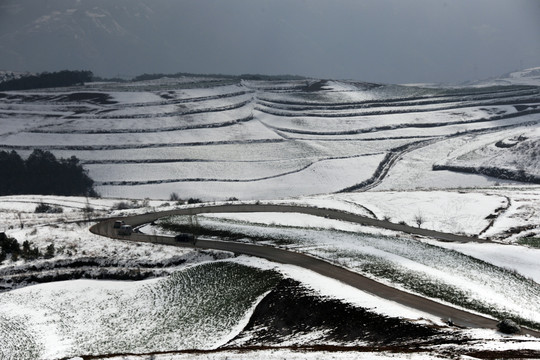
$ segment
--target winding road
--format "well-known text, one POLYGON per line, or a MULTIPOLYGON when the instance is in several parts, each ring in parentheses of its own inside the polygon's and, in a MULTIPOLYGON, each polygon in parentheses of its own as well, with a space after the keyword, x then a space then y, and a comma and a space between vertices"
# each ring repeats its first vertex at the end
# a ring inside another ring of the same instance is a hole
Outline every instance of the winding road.
MULTIPOLYGON (((304 268, 383 298, 433 315, 445 320, 450 319, 456 326, 495 329, 498 321, 489 318, 462 310, 387 286, 359 274, 310 256, 273 247, 233 242, 198 239, 196 245, 176 242, 172 237, 134 233, 130 236, 119 236, 113 228, 114 221, 119 218, 113 218, 96 224, 89 229, 93 233, 111 238, 176 246, 220 250, 264 258, 278 263, 295 265, 304 268)), ((460 242, 489 242, 488 240, 445 233, 402 225, 336 210, 289 205, 245 204, 229 204, 227 205, 213 205, 164 211, 131 216, 123 218, 126 223, 135 227, 165 217, 175 215, 192 215, 206 213, 278 212, 290 212, 307 214, 356 223, 430 237, 443 241, 460 242)), ((523 328, 522 333, 540 337, 540 331, 523 328)))

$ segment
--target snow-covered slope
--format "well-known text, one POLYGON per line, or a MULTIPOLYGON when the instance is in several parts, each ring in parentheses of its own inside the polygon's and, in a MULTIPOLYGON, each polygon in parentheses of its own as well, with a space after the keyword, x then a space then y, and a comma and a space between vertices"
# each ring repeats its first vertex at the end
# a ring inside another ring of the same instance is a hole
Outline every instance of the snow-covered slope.
POLYGON ((469 152, 452 157, 441 163, 435 165, 437 169, 446 169, 467 172, 475 172, 503 178, 538 183, 540 183, 540 128, 535 126, 520 134, 509 137, 501 137, 506 134, 502 134, 500 139, 495 142, 484 145, 469 152))
POLYGON ((501 85, 525 85, 540 86, 540 67, 535 67, 512 72, 501 76, 500 77, 477 82, 475 84, 482 86, 501 85))
MULTIPOLYGON (((483 176, 444 172, 445 182, 441 184, 439 173, 433 171, 433 165, 444 163, 459 150, 494 134, 500 139, 513 137, 516 132, 525 134, 540 121, 540 88, 529 86, 457 87, 447 88, 403 86, 315 80, 273 81, 244 81, 232 78, 183 77, 126 83, 98 83, 76 88, 0 93, 0 150, 18 150, 25 157, 35 148, 50 150, 58 157, 77 156, 96 182, 98 192, 105 196, 168 198, 173 191, 186 198, 195 197, 210 200, 234 197, 241 199, 268 199, 351 190, 378 188, 389 189, 470 186, 492 184, 500 180, 483 176), (392 172, 403 164, 404 168, 395 179, 392 172), (413 154, 417 162, 408 161, 413 154)), ((519 163, 526 173, 536 174, 534 154, 519 163)), ((511 149, 516 159, 524 148, 517 146, 511 149)))

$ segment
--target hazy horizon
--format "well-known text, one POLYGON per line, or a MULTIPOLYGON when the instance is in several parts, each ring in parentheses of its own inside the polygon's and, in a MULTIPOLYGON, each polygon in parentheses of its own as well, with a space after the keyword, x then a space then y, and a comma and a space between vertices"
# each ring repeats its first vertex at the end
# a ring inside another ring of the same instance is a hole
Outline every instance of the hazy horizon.
POLYGON ((316 78, 353 80, 388 83, 442 82, 453 83, 493 77, 519 69, 540 66, 540 2, 535 0, 457 0, 451 1, 415 0, 406 2, 397 0, 308 0, 197 0, 115 0, 2 0, 0 8, 0 70, 41 72, 67 69, 91 71, 99 77, 131 77, 145 73, 168 73, 297 75, 316 78))

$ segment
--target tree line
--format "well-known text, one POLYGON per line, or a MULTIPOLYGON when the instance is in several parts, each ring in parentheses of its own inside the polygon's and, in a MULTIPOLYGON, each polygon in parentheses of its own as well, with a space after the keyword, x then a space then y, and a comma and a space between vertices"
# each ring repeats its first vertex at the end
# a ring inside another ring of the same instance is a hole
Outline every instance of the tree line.
POLYGON ((74 71, 64 70, 62 71, 49 73, 48 71, 40 74, 25 76, 0 83, 0 91, 21 90, 43 88, 60 87, 77 85, 81 85, 87 82, 91 82, 93 78, 93 73, 90 71, 74 71))
POLYGON ((58 159, 50 152, 37 149, 32 152, 32 154, 24 161, 17 152, 0 151, 0 195, 34 194, 51 195, 80 196, 89 196, 94 197, 98 195, 93 188, 94 183, 87 173, 79 163, 79 159, 74 156, 67 159, 62 158, 58 159))
POLYGON ((273 80, 302 80, 306 77, 295 75, 275 75, 253 74, 230 75, 224 74, 199 74, 183 72, 177 72, 179 73, 169 74, 160 73, 146 74, 147 73, 132 78, 132 81, 143 81, 154 80, 159 79, 165 77, 173 78, 188 77, 211 78, 219 78, 233 80, 264 80, 268 81, 273 80))

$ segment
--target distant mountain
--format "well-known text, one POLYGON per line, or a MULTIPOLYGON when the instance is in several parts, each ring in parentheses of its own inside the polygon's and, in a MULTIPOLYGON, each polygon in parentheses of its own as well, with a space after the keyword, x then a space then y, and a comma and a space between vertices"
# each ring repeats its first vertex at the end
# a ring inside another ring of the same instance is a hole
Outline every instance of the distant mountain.
POLYGON ((467 84, 474 85, 486 86, 499 85, 525 85, 540 86, 540 67, 536 67, 512 72, 502 75, 499 77, 482 80, 474 82, 467 84))
POLYGON ((12 80, 18 79, 25 76, 33 75, 32 73, 24 72, 19 72, 0 70, 0 83, 7 81, 12 80))
POLYGON ((156 64, 161 61, 160 53, 166 53, 167 43, 154 40, 161 38, 157 32, 167 28, 166 26, 159 29, 152 25, 171 17, 162 15, 166 12, 166 5, 175 2, 167 1, 154 2, 138 0, 95 0, 89 1, 57 0, 40 0, 38 7, 35 0, 5 0, 0 3, 0 68, 21 71, 31 69, 37 71, 51 71, 67 69, 75 69, 91 70, 101 75, 108 76, 115 75, 126 67, 128 61, 132 69, 140 65, 141 73, 145 70, 142 66, 147 57, 154 57, 156 64), (140 48, 146 49, 145 54, 141 55, 140 48))

